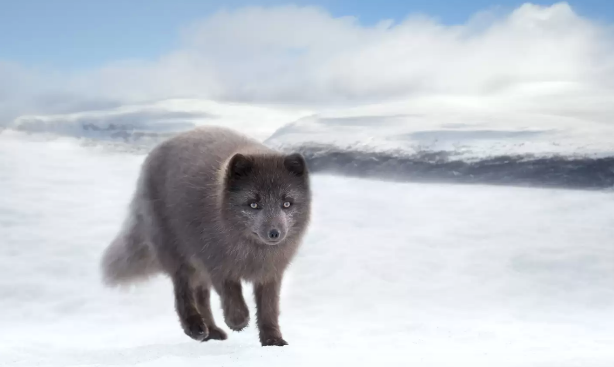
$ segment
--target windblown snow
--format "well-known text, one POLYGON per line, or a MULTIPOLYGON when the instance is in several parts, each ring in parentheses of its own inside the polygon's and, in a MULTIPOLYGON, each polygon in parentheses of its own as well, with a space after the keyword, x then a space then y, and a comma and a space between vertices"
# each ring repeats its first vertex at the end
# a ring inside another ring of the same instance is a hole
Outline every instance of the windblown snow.
MULTIPOLYGON (((334 366, 338 365, 431 366, 610 366, 614 364, 614 214, 613 193, 481 186, 394 183, 314 175, 314 220, 304 245, 290 269, 282 293, 282 330, 290 345, 283 348, 260 348, 253 324, 243 333, 231 333, 225 342, 196 343, 183 335, 174 312, 170 282, 163 277, 127 290, 105 289, 101 284, 98 264, 101 252, 121 225, 143 156, 110 150, 102 146, 83 146, 72 138, 52 138, 6 131, 0 134, 0 321, 0 366, 334 366)), ((214 299, 215 316, 223 326, 218 299, 214 299)), ((249 286, 245 291, 253 314, 249 286)))

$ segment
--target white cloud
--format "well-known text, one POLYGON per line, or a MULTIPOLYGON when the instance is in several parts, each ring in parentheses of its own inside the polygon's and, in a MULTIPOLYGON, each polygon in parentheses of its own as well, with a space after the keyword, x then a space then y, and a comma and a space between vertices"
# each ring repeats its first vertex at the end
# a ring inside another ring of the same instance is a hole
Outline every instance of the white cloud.
MULTIPOLYGON (((45 105, 33 97, 48 94, 70 97, 74 100, 136 102, 156 99, 194 97, 218 100, 296 104, 320 107, 402 101, 418 106, 420 101, 428 99, 433 108, 451 108, 478 109, 487 105, 559 114, 573 113, 608 122, 614 111, 614 51, 610 28, 577 15, 565 2, 548 7, 525 4, 504 17, 482 12, 461 26, 446 26, 426 17, 410 16, 398 24, 385 20, 374 26, 363 26, 353 17, 334 18, 324 10, 310 7, 245 8, 229 12, 223 11, 183 30, 180 48, 157 60, 121 62, 99 69, 67 75, 56 75, 53 79, 27 76, 9 83, 20 87, 19 97, 9 97, 8 101, 19 106, 27 105, 37 112, 45 112, 45 105)), ((64 110, 78 110, 78 104, 63 106, 64 110)), ((13 93, 0 90, 0 104, 4 95, 13 93)), ((0 64, 0 81, 3 81, 3 68, 0 64)))

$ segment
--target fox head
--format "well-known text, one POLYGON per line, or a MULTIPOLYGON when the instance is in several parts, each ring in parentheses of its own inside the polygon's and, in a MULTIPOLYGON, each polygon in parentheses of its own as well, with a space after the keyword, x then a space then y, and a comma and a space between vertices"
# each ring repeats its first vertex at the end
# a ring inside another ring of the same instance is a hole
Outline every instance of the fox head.
POLYGON ((309 220, 311 197, 308 172, 305 160, 301 154, 295 153, 287 155, 275 154, 248 154, 236 153, 228 161, 225 168, 222 209, 226 223, 233 231, 240 231, 259 244, 274 246, 283 244, 286 240, 302 233, 309 220))

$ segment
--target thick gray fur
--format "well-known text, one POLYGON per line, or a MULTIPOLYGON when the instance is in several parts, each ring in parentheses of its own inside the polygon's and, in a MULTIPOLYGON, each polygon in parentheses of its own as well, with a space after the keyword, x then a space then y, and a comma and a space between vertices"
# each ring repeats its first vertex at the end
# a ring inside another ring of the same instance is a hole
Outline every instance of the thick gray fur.
POLYGON ((107 285, 118 285, 142 280, 159 273, 167 274, 173 282, 176 310, 185 333, 195 340, 226 339, 226 334, 214 322, 209 303, 211 287, 220 295, 225 322, 233 330, 240 331, 249 323, 249 312, 242 294, 241 281, 253 282, 257 313, 257 321, 262 345, 286 345, 279 327, 279 293, 284 272, 298 249, 310 221, 311 197, 308 171, 301 154, 282 154, 231 130, 219 127, 203 127, 181 134, 162 143, 152 150, 144 162, 127 218, 119 234, 105 251, 102 262, 104 280, 107 285))

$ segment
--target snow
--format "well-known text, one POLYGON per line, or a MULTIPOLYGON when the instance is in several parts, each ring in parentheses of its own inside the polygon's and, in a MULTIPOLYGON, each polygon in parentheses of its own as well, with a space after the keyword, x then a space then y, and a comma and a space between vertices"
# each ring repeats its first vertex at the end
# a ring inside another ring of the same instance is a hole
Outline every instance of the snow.
POLYGON ((170 99, 138 104, 129 104, 107 109, 55 115, 27 115, 19 117, 5 126, 11 129, 33 133, 45 133, 98 140, 127 142, 150 146, 171 135, 202 125, 222 125, 242 131, 274 147, 289 148, 300 146, 329 145, 336 148, 378 152, 399 151, 407 155, 425 151, 448 152, 456 159, 477 160, 492 157, 518 154, 550 157, 554 155, 599 157, 614 156, 610 137, 614 135, 614 126, 610 120, 611 112, 603 107, 613 105, 605 96, 596 106, 583 100, 565 100, 562 95, 559 103, 551 105, 537 98, 534 105, 515 101, 515 95, 531 96, 532 90, 519 89, 507 99, 500 97, 427 96, 355 106, 335 106, 310 109, 292 106, 220 102, 201 99, 170 99))
POLYGON ((514 155, 532 155, 540 157, 550 157, 554 155, 601 157, 614 155, 610 137, 614 135, 614 126, 609 117, 611 113, 592 106, 579 106, 561 101, 555 106, 542 105, 536 106, 511 103, 496 97, 426 97, 345 108, 324 109, 286 125, 266 140, 273 147, 287 147, 308 146, 314 143, 355 150, 379 152, 398 151, 408 154, 427 151, 451 153, 458 160, 477 160, 497 156, 514 155))
POLYGON ((16 130, 39 133, 44 132, 67 136, 106 139, 146 140, 149 136, 155 144, 158 138, 204 125, 222 125, 248 133, 256 138, 265 139, 279 128, 290 122, 312 114, 310 110, 280 106, 273 106, 232 103, 225 103, 201 99, 167 99, 147 103, 122 105, 113 108, 64 114, 48 115, 25 115, 17 118, 6 126, 16 130))
MULTIPOLYGON (((290 269, 282 293, 282 330, 290 345, 283 348, 260 348, 253 324, 243 333, 230 333, 228 341, 197 343, 184 336, 174 313, 170 283, 164 276, 126 290, 108 289, 101 286, 98 263, 101 252, 119 229, 144 156, 79 144, 75 139, 30 136, 6 131, 0 134, 0 311, 0 365, 5 366, 291 366, 345 365, 366 366, 610 366, 614 364, 614 265, 614 198, 613 193, 478 186, 403 184, 314 175, 314 220, 301 252, 290 269)), ((218 301, 214 298, 215 319, 224 327, 218 301)), ((245 291, 253 314, 253 303, 248 287, 245 291)))

